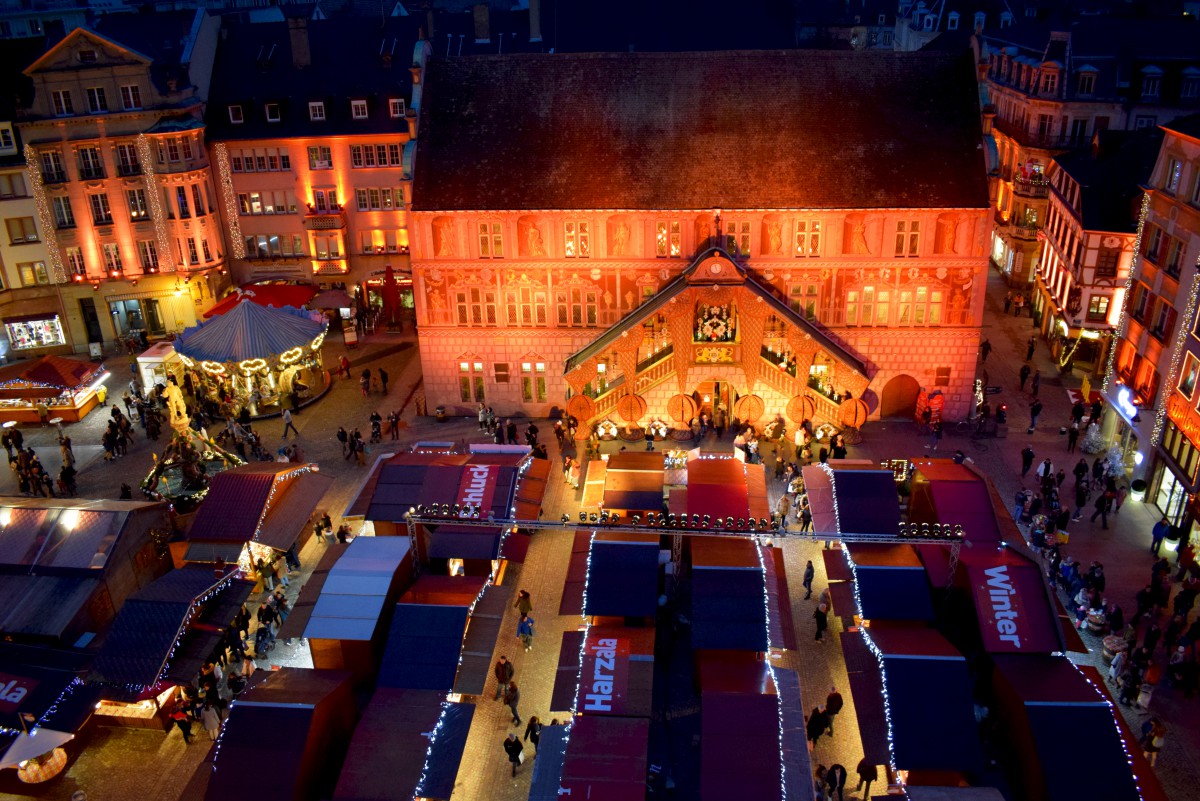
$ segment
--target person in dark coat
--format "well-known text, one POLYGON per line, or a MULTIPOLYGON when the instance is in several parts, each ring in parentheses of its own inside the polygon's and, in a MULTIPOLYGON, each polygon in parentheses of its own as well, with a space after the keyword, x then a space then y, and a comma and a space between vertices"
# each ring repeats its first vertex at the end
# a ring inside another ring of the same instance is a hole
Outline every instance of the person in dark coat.
POLYGON ((834 734, 833 728, 834 720, 837 715, 842 709, 844 705, 843 697, 838 692, 836 687, 831 687, 830 693, 828 694, 825 707, 826 713, 829 717, 829 722, 828 733, 831 738, 834 734))
POLYGON ((534 756, 536 754, 540 739, 540 733, 543 725, 537 716, 531 716, 525 730, 524 740, 531 742, 534 748, 534 756))
POLYGON ((806 730, 807 737, 811 742, 814 750, 821 735, 825 733, 828 727, 829 720, 827 715, 821 707, 814 708, 807 721, 806 730))
POLYGON ((823 603, 818 605, 813 616, 816 622, 815 642, 824 643, 823 635, 827 627, 827 606, 823 603))
POLYGON ((1030 469, 1035 458, 1035 454, 1031 446, 1027 446, 1021 451, 1022 463, 1022 470, 1021 474, 1023 478, 1030 469))
POLYGON ((502 744, 510 762, 512 767, 512 777, 516 776, 518 767, 523 761, 522 753, 523 746, 520 740, 518 740, 515 734, 510 733, 502 744))
POLYGON ((826 781, 831 801, 834 794, 836 791, 838 801, 844 801, 844 789, 847 778, 847 773, 846 768, 839 763, 835 763, 828 770, 826 774, 826 781))
POLYGON ((514 674, 514 666, 503 654, 495 664, 493 670, 494 675, 497 681, 495 700, 499 700, 503 694, 509 683, 513 680, 514 674))
POLYGON ((173 723, 178 727, 182 734, 186 744, 190 745, 192 740, 191 725, 191 717, 181 708, 177 708, 170 716, 173 723))
POLYGON ((859 778, 859 782, 855 790, 865 787, 861 797, 865 799, 870 798, 870 787, 873 782, 878 780, 878 769, 876 765, 869 762, 865 756, 859 763, 856 769, 859 778))
POLYGON ((520 698, 519 690, 515 682, 510 681, 508 684, 504 694, 504 702, 510 709, 513 715, 512 724, 519 726, 522 722, 518 710, 518 705, 520 698))
POLYGON ((812 590, 812 585, 815 574, 813 563, 810 559, 807 563, 803 576, 803 585, 806 590, 805 600, 811 598, 812 590))

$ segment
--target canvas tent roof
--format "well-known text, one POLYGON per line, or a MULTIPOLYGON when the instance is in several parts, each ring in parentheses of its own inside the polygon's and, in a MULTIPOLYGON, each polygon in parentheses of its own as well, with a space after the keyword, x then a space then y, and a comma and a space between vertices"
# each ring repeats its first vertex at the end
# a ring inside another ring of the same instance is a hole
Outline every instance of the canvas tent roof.
POLYGON ((492 655, 499 637, 505 614, 509 607, 513 589, 513 584, 499 585, 492 584, 486 587, 471 612, 466 634, 463 640, 458 672, 454 682, 453 692, 465 695, 478 695, 482 693, 492 668, 492 655))
POLYGON ((934 618, 928 575, 914 547, 906 544, 889 545, 863 543, 843 546, 855 563, 858 596, 864 617, 869 619, 912 620, 928 621, 934 618))
POLYGON ((659 537, 656 533, 640 534, 607 532, 600 530, 592 540, 590 564, 584 601, 586 614, 622 617, 654 615, 657 609, 659 537))
POLYGON ((894 472, 887 470, 838 469, 833 471, 834 477, 832 484, 836 497, 836 505, 841 532, 864 534, 893 534, 897 532, 900 521, 899 498, 896 488, 894 472))
POLYGON ((455 683, 470 607, 486 584, 486 580, 470 577, 422 576, 402 598, 395 608, 378 680, 380 686, 409 689, 451 690, 455 683))
POLYGON ((764 574, 753 544, 750 540, 701 536, 689 538, 692 560, 692 637, 694 647, 704 649, 732 649, 763 651, 768 648, 767 618, 764 603, 764 574))
POLYGON ((0 367, 0 399, 43 398, 54 398, 66 391, 79 389, 87 386, 105 370, 104 366, 98 363, 51 355, 46 355, 36 359, 17 362, 0 367))
POLYGON ((317 294, 317 288, 309 284, 296 285, 292 284, 271 284, 244 284, 204 313, 204 318, 211 318, 226 313, 244 300, 261 306, 276 307, 287 307, 302 308, 317 294))
POLYGON ((377 467, 379 475, 373 487, 364 484, 364 492, 370 491, 370 501, 366 508, 365 519, 397 522, 404 521, 406 512, 419 505, 463 504, 465 491, 474 478, 473 468, 486 473, 481 515, 485 517, 490 514, 497 518, 507 518, 512 505, 520 466, 528 458, 527 454, 474 452, 469 454, 439 454, 405 453, 388 459, 377 467))
POLYGON ((648 719, 592 715, 576 717, 573 723, 562 772, 561 785, 574 798, 586 798, 595 801, 615 801, 645 797, 646 788, 647 743, 649 731, 648 719))
POLYGON ((291 307, 272 308, 243 300, 225 313, 183 331, 174 342, 176 352, 193 360, 223 363, 275 357, 297 347, 309 348, 315 339, 325 331, 327 325, 314 319, 320 314, 291 307))
POLYGON ((371 640, 377 629, 397 580, 397 574, 412 547, 407 537, 360 537, 354 539, 324 576, 320 595, 313 603, 302 636, 309 639, 371 640))
POLYGON ((687 464, 687 483, 688 489, 686 514, 690 516, 695 514, 708 515, 712 518, 724 517, 744 518, 750 516, 750 503, 746 477, 747 467, 742 461, 732 458, 722 459, 690 459, 687 464))
POLYGON ((985 650, 992 653, 1002 652, 1027 654, 1063 651, 1065 646, 1056 610, 1052 605, 1041 567, 1013 550, 979 549, 964 549, 961 561, 966 569, 985 650))

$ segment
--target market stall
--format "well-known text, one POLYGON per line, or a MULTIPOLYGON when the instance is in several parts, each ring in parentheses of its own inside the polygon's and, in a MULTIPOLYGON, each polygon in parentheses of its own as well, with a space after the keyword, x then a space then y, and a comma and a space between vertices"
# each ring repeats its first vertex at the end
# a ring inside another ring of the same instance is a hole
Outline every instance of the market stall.
POLYGON ((103 364, 56 356, 43 356, 35 360, 14 363, 0 368, 0 422, 31 423, 35 424, 58 417, 64 422, 78 422, 103 401, 107 391, 104 382, 109 376, 103 364))
POLYGON ((186 369, 182 387, 201 403, 215 405, 217 415, 236 416, 244 407, 252 417, 275 415, 288 408, 298 408, 321 396, 329 386, 330 376, 322 367, 322 348, 327 327, 321 314, 290 307, 277 308, 262 306, 243 298, 228 311, 199 325, 185 330, 173 344, 186 369))
POLYGON ((466 632, 474 602, 483 591, 487 583, 485 579, 470 577, 422 576, 402 598, 395 608, 378 679, 379 687, 449 691, 454 687, 466 632))
POLYGON ((175 351, 173 342, 163 340, 155 343, 136 358, 141 387, 145 393, 158 385, 166 386, 169 380, 173 376, 177 384, 182 385, 184 370, 183 361, 175 351))

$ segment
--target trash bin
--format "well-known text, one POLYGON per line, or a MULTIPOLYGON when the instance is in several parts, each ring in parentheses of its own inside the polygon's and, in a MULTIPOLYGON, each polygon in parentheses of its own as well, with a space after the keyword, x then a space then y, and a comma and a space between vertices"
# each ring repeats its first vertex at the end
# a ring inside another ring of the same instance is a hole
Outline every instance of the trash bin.
POLYGON ((443 406, 438 406, 435 410, 435 418, 437 422, 442 423, 446 422, 447 419, 445 407, 443 406))

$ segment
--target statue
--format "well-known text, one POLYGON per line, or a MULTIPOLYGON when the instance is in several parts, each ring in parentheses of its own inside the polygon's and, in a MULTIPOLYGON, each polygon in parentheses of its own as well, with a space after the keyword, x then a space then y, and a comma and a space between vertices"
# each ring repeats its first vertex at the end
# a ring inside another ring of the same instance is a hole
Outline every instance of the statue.
POLYGON ((957 235, 958 221, 953 215, 942 215, 937 222, 937 231, 936 254, 951 255, 957 253, 956 241, 957 235))
POLYGON ((546 257, 546 252, 543 240, 542 235, 538 226, 535 222, 526 222, 526 232, 525 230, 527 255, 529 257, 546 257))
POLYGON ((783 244, 782 235, 782 224, 778 221, 768 221, 766 226, 768 237, 768 247, 767 252, 771 254, 782 254, 782 248, 783 244))
POLYGON ((453 221, 443 216, 434 220, 433 229, 435 244, 435 254, 439 257, 454 257, 454 240, 453 221))
POLYGON ((847 219, 847 225, 850 231, 848 237, 848 252, 852 254, 861 255, 869 255, 870 251, 865 237, 867 225, 865 219, 860 216, 847 219))
POLYGON ((617 256, 621 256, 625 255, 625 247, 628 242, 630 235, 630 228, 627 222, 622 220, 616 223, 614 233, 612 255, 617 256))
POLYGON ((182 391, 177 384, 174 376, 170 376, 168 383, 164 391, 163 396, 169 416, 169 424, 176 434, 186 440, 190 435, 190 418, 188 414, 182 391))

